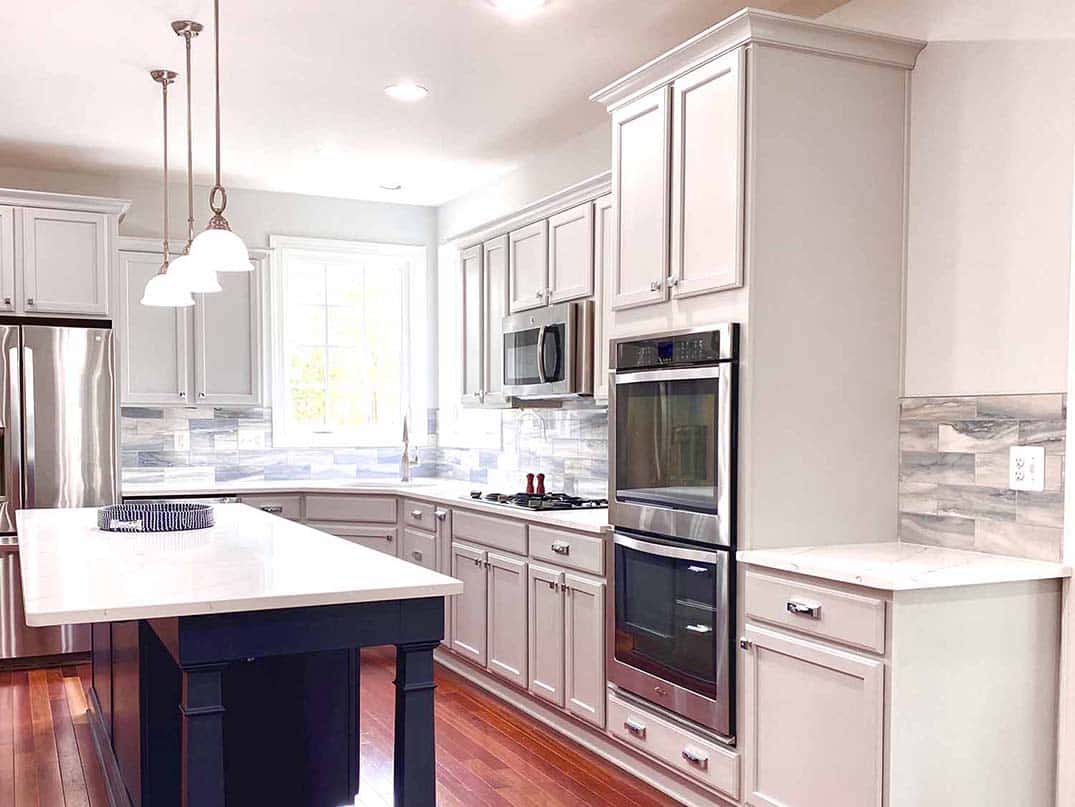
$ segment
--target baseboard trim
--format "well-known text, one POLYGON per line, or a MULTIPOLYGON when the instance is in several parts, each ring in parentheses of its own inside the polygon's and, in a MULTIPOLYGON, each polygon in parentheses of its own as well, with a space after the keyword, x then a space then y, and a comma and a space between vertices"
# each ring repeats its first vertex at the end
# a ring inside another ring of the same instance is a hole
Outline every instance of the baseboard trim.
POLYGON ((694 786, 680 777, 668 772, 663 766, 641 755, 607 735, 531 698, 454 655, 442 646, 434 653, 435 660, 443 666, 586 749, 668 796, 681 802, 687 807, 735 807, 736 803, 694 786))
POLYGON ((91 688, 88 693, 89 709, 88 713, 91 732, 98 757, 101 762, 110 803, 110 807, 133 807, 131 800, 122 781, 119 765, 112 748, 110 738, 102 720, 100 705, 95 691, 91 688))

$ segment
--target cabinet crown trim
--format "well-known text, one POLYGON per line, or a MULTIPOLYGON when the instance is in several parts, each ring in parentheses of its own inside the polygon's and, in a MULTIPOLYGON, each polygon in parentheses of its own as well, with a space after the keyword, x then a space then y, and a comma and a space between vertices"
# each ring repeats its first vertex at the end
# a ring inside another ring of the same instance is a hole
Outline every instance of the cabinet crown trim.
POLYGON ((914 68, 919 52, 928 44, 921 40, 822 24, 805 18, 750 8, 745 9, 721 21, 594 93, 589 99, 612 109, 618 107, 675 78, 702 63, 745 44, 758 43, 818 52, 828 55, 867 61, 907 70, 914 68))
POLYGON ((100 213, 117 215, 122 219, 132 204, 130 200, 114 198, 56 193, 17 189, 0 188, 0 205, 100 213))

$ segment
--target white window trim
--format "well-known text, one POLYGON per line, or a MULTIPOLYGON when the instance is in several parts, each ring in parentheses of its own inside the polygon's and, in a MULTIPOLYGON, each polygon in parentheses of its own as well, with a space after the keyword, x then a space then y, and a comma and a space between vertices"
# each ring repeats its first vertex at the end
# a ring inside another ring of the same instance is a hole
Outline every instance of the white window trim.
POLYGON ((403 383, 402 396, 408 403, 407 415, 412 445, 426 443, 426 414, 423 403, 415 401, 412 388, 413 350, 412 307, 412 289, 416 275, 425 277, 427 266, 427 247, 423 245, 376 242, 365 242, 277 235, 270 235, 270 302, 272 327, 270 340, 273 446, 292 448, 315 447, 336 448, 393 446, 398 440, 397 435, 385 435, 382 429, 370 429, 343 433, 309 434, 289 434, 285 417, 287 396, 284 368, 284 347, 286 343, 286 318, 284 305, 287 295, 285 266, 289 256, 299 252, 303 258, 315 257, 319 254, 326 257, 384 255, 408 259, 410 270, 403 283, 402 326, 406 335, 405 345, 409 348, 401 358, 403 383))

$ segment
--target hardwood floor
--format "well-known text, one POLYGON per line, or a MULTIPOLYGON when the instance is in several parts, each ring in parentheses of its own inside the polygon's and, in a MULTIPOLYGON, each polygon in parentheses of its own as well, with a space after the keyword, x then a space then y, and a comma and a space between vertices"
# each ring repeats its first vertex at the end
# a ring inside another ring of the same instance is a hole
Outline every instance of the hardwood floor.
MULTIPOLYGON (((673 807, 678 804, 497 700, 455 674, 438 666, 436 720, 438 795, 439 807, 673 807)), ((109 807, 102 773, 94 748, 87 717, 88 666, 21 671, 0 671, 0 807, 109 807)), ((394 649, 374 648, 362 652, 361 790, 357 802, 361 807, 392 807, 392 770, 394 649)))

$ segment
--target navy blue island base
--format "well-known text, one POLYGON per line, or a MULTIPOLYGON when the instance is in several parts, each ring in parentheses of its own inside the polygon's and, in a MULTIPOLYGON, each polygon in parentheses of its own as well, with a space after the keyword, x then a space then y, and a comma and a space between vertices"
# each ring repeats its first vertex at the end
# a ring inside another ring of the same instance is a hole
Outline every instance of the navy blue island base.
POLYGON ((93 691, 102 751, 113 775, 112 789, 135 807, 338 807, 352 803, 359 788, 359 647, 396 645, 394 793, 395 807, 433 807, 435 803, 435 764, 433 652, 444 636, 444 598, 427 598, 174 617, 94 625, 93 691))

